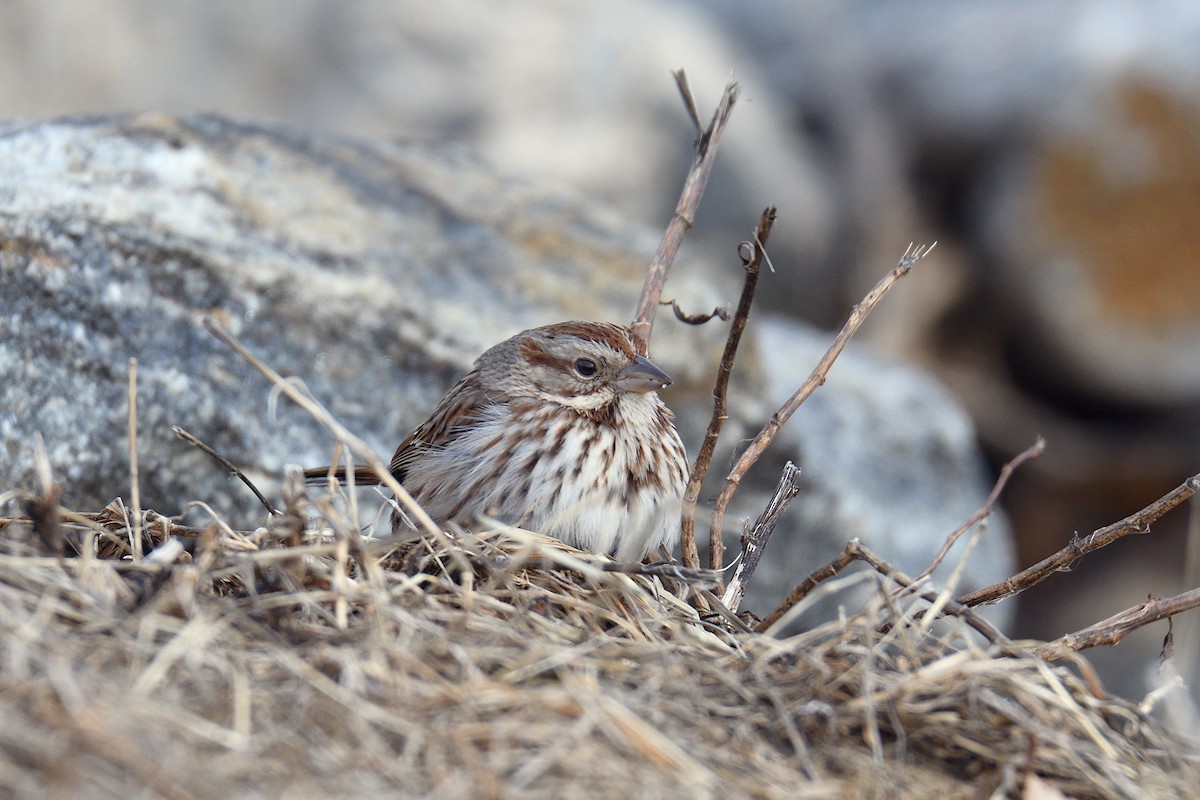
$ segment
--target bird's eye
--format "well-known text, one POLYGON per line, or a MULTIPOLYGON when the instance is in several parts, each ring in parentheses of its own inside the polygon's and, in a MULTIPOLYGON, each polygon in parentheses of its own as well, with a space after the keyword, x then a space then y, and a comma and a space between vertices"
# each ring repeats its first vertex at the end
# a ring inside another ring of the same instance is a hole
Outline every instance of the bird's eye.
POLYGON ((597 366, 594 361, 586 358, 580 358, 574 362, 575 371, 581 376, 587 378, 595 375, 597 371, 597 366))

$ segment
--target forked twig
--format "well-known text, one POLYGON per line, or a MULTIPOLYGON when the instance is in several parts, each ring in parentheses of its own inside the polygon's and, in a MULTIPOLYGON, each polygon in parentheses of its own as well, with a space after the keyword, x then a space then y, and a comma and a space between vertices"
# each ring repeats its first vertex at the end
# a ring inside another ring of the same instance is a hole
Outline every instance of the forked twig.
POLYGON ((1017 594, 1035 585, 1056 572, 1069 570, 1077 559, 1102 548, 1127 535, 1149 533, 1151 524, 1169 511, 1187 500, 1200 491, 1200 474, 1193 476, 1177 487, 1141 510, 1115 523, 1097 530, 1082 539, 1077 536, 1063 549, 1032 566, 1005 580, 959 597, 958 602, 971 607, 994 602, 1017 594))
POLYGON ((702 483, 709 469, 717 441, 726 418, 726 402, 730 377, 739 344, 748 320, 765 252, 765 246, 776 218, 776 207, 769 206, 762 212, 756 228, 754 242, 742 243, 750 249, 739 248, 745 271, 743 287, 718 368, 713 394, 713 412, 691 472, 685 493, 681 521, 681 559, 686 567, 699 567, 699 557, 695 535, 695 514, 702 483))
MULTIPOLYGON (((713 165, 718 144, 740 91, 738 83, 730 83, 726 87, 709 127, 699 131, 693 161, 685 180, 680 198, 657 251, 648 268, 636 315, 631 327, 635 344, 641 354, 646 354, 655 317, 667 275, 685 235, 691 227, 713 165)), ((680 70, 675 76, 689 114, 698 128, 698 113, 685 76, 680 70)))
MULTIPOLYGON (((721 577, 704 568, 691 569, 672 562, 658 561, 643 563, 621 562, 606 560, 602 557, 594 560, 585 559, 583 563, 602 572, 616 573, 648 577, 666 578, 688 586, 695 590, 706 590, 716 586, 721 577)), ((510 569, 516 566, 538 569, 551 570, 558 568, 556 562, 539 556, 527 556, 520 558, 501 556, 493 556, 484 558, 468 556, 474 564, 486 564, 497 568, 510 569)))
POLYGON ((1131 632, 1151 623, 1172 617, 1185 611, 1200 607, 1200 587, 1165 598, 1150 598, 1145 603, 1129 608, 1079 631, 1065 635, 1033 649, 1039 657, 1053 661, 1063 649, 1077 651, 1097 646, 1116 644, 1131 632))
MULTIPOLYGON (((860 561, 867 564, 877 572, 903 588, 910 589, 916 584, 914 580, 875 554, 856 538, 850 541, 838 556, 812 573, 793 590, 784 601, 756 626, 756 632, 763 633, 768 631, 792 608, 821 583, 835 576, 853 561, 860 561)), ((1007 637, 997 628, 960 602, 951 599, 943 604, 937 593, 932 591, 926 591, 917 595, 929 603, 941 606, 940 613, 958 618, 978 632, 991 643, 1008 642, 1007 637)))
POLYGON ((989 495, 982 506, 975 512, 949 536, 928 566, 915 576, 914 580, 919 581, 930 576, 940 565, 954 545, 966 532, 992 514, 1000 496, 1012 474, 1026 461, 1041 455, 1045 447, 1045 441, 1039 436, 1034 444, 1004 465, 989 495))
POLYGON ((733 577, 730 581, 722 598, 725 605, 735 613, 738 609, 769 540, 783 513, 791 502, 799 493, 799 481, 800 469, 788 460, 785 466, 778 485, 772 497, 754 524, 742 537, 742 553, 733 577))
POLYGON ((758 460, 781 428, 813 391, 824 382, 830 368, 870 312, 896 281, 909 272, 914 264, 929 253, 934 246, 910 245, 894 268, 853 308, 846 323, 809 377, 770 419, 739 458, 730 472, 715 505, 710 531, 711 569, 722 569, 724 550, 722 536, 725 515, 733 496, 750 467, 758 460))
POLYGON ((253 482, 244 474, 242 470, 197 437, 178 426, 172 426, 172 430, 177 437, 199 449, 218 463, 250 489, 259 501, 272 516, 277 516, 282 513, 267 499, 253 482))

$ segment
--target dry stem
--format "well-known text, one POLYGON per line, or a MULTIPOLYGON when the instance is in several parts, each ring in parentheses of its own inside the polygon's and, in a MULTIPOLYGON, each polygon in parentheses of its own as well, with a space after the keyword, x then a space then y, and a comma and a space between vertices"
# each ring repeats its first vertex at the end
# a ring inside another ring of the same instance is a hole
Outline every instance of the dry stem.
POLYGON ((800 469, 788 460, 785 466, 778 485, 770 500, 752 527, 741 538, 741 559, 722 599, 729 609, 736 612, 773 532, 785 510, 799 493, 799 481, 800 469))
POLYGON ((949 536, 928 566, 913 578, 918 581, 927 578, 938 568, 954 545, 968 530, 992 514, 998 500, 1013 472, 1027 460, 1038 457, 1044 450, 1046 442, 1039 436, 1034 444, 1004 465, 985 503, 949 536))
POLYGON ((1035 649, 1035 653, 1048 660, 1054 660, 1064 648, 1077 651, 1097 646, 1117 644, 1129 633, 1154 622, 1170 618, 1185 611, 1200 607, 1200 587, 1165 598, 1150 598, 1145 603, 1129 608, 1079 631, 1068 634, 1035 649))
POLYGON ((1170 492, 1134 514, 1108 526, 1098 529, 1085 538, 1074 537, 1066 547, 1034 565, 1003 581, 959 597, 958 602, 971 607, 994 602, 1017 594, 1035 585, 1056 572, 1068 570, 1076 560, 1083 556, 1102 548, 1127 535, 1149 533, 1151 524, 1173 508, 1189 499, 1200 489, 1200 473, 1190 478, 1170 492))
POLYGON ((702 483, 708 471, 720 432, 726 419, 726 401, 729 381, 738 347, 748 320, 762 263, 765 258, 765 246, 776 218, 776 207, 768 206, 761 214, 755 232, 754 242, 744 242, 738 251, 743 254, 748 247, 750 255, 742 257, 745 274, 742 291, 719 365, 713 393, 713 412, 689 479, 684 498, 681 522, 681 559, 685 566, 698 567, 700 562, 695 537, 695 514, 702 483))
POLYGON ((272 517, 281 513, 262 493, 254 483, 244 474, 242 470, 200 439, 179 426, 172 426, 172 431, 182 440, 196 447, 218 463, 247 486, 272 517))
MULTIPOLYGON (((643 355, 647 353, 653 323, 670 267, 686 233, 691 227, 713 165, 718 145, 740 90, 738 83, 730 83, 726 87, 709 127, 699 132, 695 145, 695 156, 684 183, 680 198, 658 249, 648 269, 636 315, 631 327, 635 344, 643 355)), ((678 86, 693 123, 698 121, 695 100, 691 93, 684 72, 675 73, 678 86)))
POLYGON ((730 319, 730 313, 728 308, 724 306, 719 306, 709 313, 701 313, 689 314, 683 311, 676 300, 661 301, 661 305, 670 305, 677 320, 689 325, 702 325, 716 318, 726 321, 730 319))
MULTIPOLYGON (((914 580, 874 553, 856 538, 850 541, 838 556, 812 573, 794 589, 782 603, 762 620, 755 630, 760 633, 766 632, 819 584, 835 576, 853 561, 862 561, 902 588, 909 589, 916 584, 914 580)), ((991 644, 1009 641, 1003 633, 959 601, 949 600, 943 606, 942 613, 959 618, 986 638, 991 644)), ((942 603, 936 592, 926 591, 918 596, 932 604, 942 603)))

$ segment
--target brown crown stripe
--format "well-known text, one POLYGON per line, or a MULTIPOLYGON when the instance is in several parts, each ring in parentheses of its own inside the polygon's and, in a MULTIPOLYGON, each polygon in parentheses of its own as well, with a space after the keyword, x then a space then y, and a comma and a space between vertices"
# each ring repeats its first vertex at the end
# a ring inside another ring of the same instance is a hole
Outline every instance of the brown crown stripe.
POLYGON ((537 330, 549 336, 568 335, 604 344, 632 360, 637 354, 632 343, 629 331, 626 327, 610 323, 579 321, 570 321, 546 326, 537 330))

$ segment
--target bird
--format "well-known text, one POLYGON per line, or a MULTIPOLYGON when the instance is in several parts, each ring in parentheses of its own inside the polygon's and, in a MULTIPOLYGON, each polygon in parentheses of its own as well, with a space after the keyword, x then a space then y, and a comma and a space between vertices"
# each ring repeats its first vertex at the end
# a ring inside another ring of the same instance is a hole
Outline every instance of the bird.
MULTIPOLYGON (((390 472, 435 521, 470 523, 480 514, 556 538, 581 550, 610 555, 623 562, 640 561, 663 545, 671 550, 679 541, 682 500, 688 478, 687 455, 670 410, 656 393, 673 380, 638 350, 630 328, 610 322, 568 321, 525 330, 487 349, 440 401, 431 416, 400 443, 390 461, 390 472)), ((305 470, 306 479, 316 480, 339 472, 328 467, 305 470)), ((357 484, 379 483, 368 469, 355 470, 357 484)), ((399 511, 393 513, 393 529, 409 525, 399 511)))

